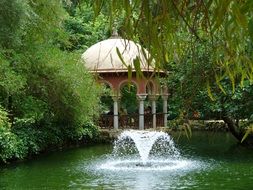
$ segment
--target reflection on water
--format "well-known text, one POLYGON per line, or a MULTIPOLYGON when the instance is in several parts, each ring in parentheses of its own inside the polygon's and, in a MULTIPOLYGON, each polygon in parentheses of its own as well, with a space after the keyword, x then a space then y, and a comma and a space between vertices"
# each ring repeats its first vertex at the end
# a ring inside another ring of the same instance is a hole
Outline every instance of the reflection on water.
MULTIPOLYGON (((199 133, 193 132, 193 138, 189 141, 185 138, 181 138, 175 142, 188 166, 179 168, 170 171, 166 170, 138 169, 122 170, 117 166, 116 170, 106 169, 102 167, 105 163, 110 163, 110 154, 112 151, 112 145, 99 145, 88 147, 73 149, 41 156, 36 159, 0 168, 0 189, 69 189, 134 189, 138 190, 161 189, 253 189, 253 152, 244 148, 236 146, 236 142, 228 135, 218 133, 214 135, 211 133, 199 133)), ((131 167, 131 165, 123 165, 123 167, 131 167)), ((174 165, 171 161, 169 165, 174 165)))

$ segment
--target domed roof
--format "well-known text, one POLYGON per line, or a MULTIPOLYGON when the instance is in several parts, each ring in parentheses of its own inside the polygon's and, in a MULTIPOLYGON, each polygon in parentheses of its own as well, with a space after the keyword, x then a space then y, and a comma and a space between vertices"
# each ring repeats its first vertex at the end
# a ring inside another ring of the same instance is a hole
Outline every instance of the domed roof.
POLYGON ((131 66, 133 71, 135 70, 134 63, 134 59, 139 58, 140 62, 140 69, 143 71, 151 71, 155 70, 147 63, 147 57, 150 57, 150 54, 143 48, 138 44, 137 44, 132 41, 124 39, 117 37, 119 38, 111 38, 97 43, 93 45, 84 52, 81 57, 84 62, 85 66, 91 71, 102 72, 128 72, 127 66, 131 66), (117 47, 124 61, 124 64, 121 60, 117 52, 117 47))

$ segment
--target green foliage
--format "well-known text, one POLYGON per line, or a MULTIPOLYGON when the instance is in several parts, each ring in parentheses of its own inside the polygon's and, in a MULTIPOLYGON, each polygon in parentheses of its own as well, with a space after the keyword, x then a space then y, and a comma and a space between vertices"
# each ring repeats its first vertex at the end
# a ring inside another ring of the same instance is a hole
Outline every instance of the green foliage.
POLYGON ((19 149, 22 143, 15 134, 11 132, 11 125, 9 122, 8 115, 6 111, 0 106, 0 162, 6 162, 6 161, 14 156, 18 158, 23 158, 23 155, 21 150, 19 149))
POLYGON ((251 134, 253 134, 253 124, 251 124, 247 129, 241 141, 242 144, 243 140, 244 142, 246 138, 251 134))
POLYGON ((98 127, 92 122, 88 122, 79 127, 69 128, 64 128, 65 137, 66 136, 71 139, 71 140, 76 141, 84 139, 91 139, 95 138, 98 134, 98 127))
POLYGON ((123 86, 121 90, 121 107, 123 110, 127 110, 127 113, 130 114, 136 113, 136 111, 138 107, 137 100, 136 96, 137 90, 136 86, 132 84, 128 84, 128 85, 123 86))
POLYGON ((9 128, 10 127, 10 123, 9 123, 8 119, 7 115, 8 116, 7 112, 3 109, 1 105, 0 106, 0 128, 9 128))
POLYGON ((91 118, 96 112, 97 105, 93 103, 98 101, 98 96, 99 90, 96 86, 95 82, 90 74, 85 69, 74 54, 65 53, 55 48, 43 49, 37 49, 37 54, 31 58, 29 67, 21 65, 20 68, 26 76, 26 77, 31 79, 27 82, 30 88, 29 90, 30 95, 34 96, 49 104, 50 109, 53 111, 55 119, 61 123, 67 123, 71 121, 78 124, 91 118), (90 88, 86 88, 86 86, 90 86, 90 88))
MULTIPOLYGON (((152 1, 128 1, 109 0, 107 1, 96 1, 94 4, 94 11, 97 15, 102 12, 109 16, 111 21, 115 21, 120 16, 123 21, 120 26, 123 36, 128 39, 137 39, 150 53, 156 61, 156 68, 160 69, 170 62, 183 62, 185 58, 185 51, 199 52, 199 43, 203 43, 208 42, 208 56, 211 60, 205 65, 213 69, 210 78, 206 78, 205 82, 209 81, 216 75, 219 88, 223 88, 219 83, 220 78, 226 76, 230 78, 232 90, 234 91, 236 83, 235 79, 237 78, 241 81, 248 80, 252 82, 253 78, 252 69, 253 65, 252 58, 252 16, 253 4, 251 0, 241 1, 234 0, 226 1, 222 0, 198 1, 181 0, 163 1, 158 0, 152 1)), ((197 57, 193 56, 192 63, 199 64, 195 59, 197 57)), ((208 95, 212 97, 210 90, 208 95)), ((210 73, 203 73, 207 75, 210 73)))
POLYGON ((92 7, 86 4, 81 5, 77 8, 70 7, 74 4, 73 3, 66 8, 70 8, 69 12, 71 12, 71 16, 67 19, 65 21, 64 25, 66 30, 69 34, 68 44, 64 46, 61 47, 65 49, 66 49, 70 51, 77 50, 85 51, 87 48, 96 43, 108 37, 109 24, 106 18, 102 13, 95 19, 94 14, 92 7))
POLYGON ((30 96, 25 96, 25 97, 21 99, 16 103, 15 107, 16 109, 16 113, 20 113, 18 114, 23 118, 29 119, 34 121, 38 122, 44 119, 45 118, 48 111, 48 105, 47 103, 35 98, 36 97, 30 96))
POLYGON ((21 142, 17 140, 17 136, 15 134, 11 133, 9 128, 3 127, 1 127, 0 130, 0 158, 1 162, 5 162, 11 158, 15 156, 15 157, 19 158, 23 158, 23 155, 19 153, 22 152, 19 148, 21 143, 21 142))
POLYGON ((0 3, 0 26, 1 24, 0 31, 0 47, 12 47, 15 45, 20 45, 21 30, 24 24, 24 19, 26 16, 27 12, 26 5, 26 1, 12 0, 13 1, 6 0, 2 0, 0 3))
POLYGON ((191 76, 191 72, 187 72, 193 68, 186 66, 174 73, 174 79, 170 79, 169 83, 172 93, 172 97, 169 101, 170 111, 170 115, 178 115, 181 110, 185 110, 188 114, 190 118, 194 118, 194 112, 198 112, 200 114, 200 118, 205 119, 221 119, 223 115, 229 115, 236 119, 245 119, 249 118, 252 113, 253 107, 253 101, 252 99, 253 87, 248 80, 244 82, 244 86, 242 89, 237 81, 236 86, 234 93, 231 88, 231 84, 229 79, 225 79, 220 83, 224 89, 225 93, 213 82, 209 87, 213 97, 215 101, 211 99, 208 91, 205 86, 206 85, 201 85, 202 81, 191 76))
POLYGON ((109 85, 108 85, 105 84, 100 87, 102 88, 101 91, 102 91, 101 94, 99 105, 100 105, 100 109, 101 113, 110 113, 108 112, 113 111, 113 104, 112 95, 112 91, 109 85))
MULTIPOLYGON (((166 66, 171 73, 168 79, 168 84, 172 96, 169 100, 169 115, 174 116, 179 114, 182 109, 188 113, 189 118, 194 118, 194 113, 199 113, 201 119, 220 119, 226 114, 238 119, 242 119, 249 118, 250 114, 252 114, 253 106, 251 95, 253 93, 253 89, 250 80, 244 79, 242 82, 239 75, 229 77, 228 71, 224 71, 221 65, 214 64, 215 57, 212 53, 211 42, 207 41, 195 43, 195 50, 189 49, 187 50, 182 54, 181 61, 168 63, 166 66)), ((215 42, 216 44, 223 43, 217 38, 215 42)))
POLYGON ((60 50, 63 45, 68 44, 69 34, 65 30, 63 24, 68 15, 64 9, 61 0, 51 1, 38 0, 36 1, 27 0, 21 1, 0 1, 0 25, 1 23, 0 36, 0 162, 7 162, 13 160, 25 158, 31 155, 36 154, 50 147, 57 147, 72 142, 93 138, 97 134, 97 129, 92 122, 94 117, 98 115, 98 106, 100 90, 97 86, 91 74, 87 72, 83 65, 79 60, 81 55, 60 50))
POLYGON ((10 50, 27 47, 28 49, 31 44, 39 44, 48 42, 52 42, 53 37, 55 41, 58 40, 65 40, 64 35, 62 31, 61 23, 66 16, 67 15, 62 5, 61 0, 50 1, 38 0, 34 1, 30 0, 14 0, 12 1, 4 0, 0 2, 0 23, 1 27, 0 32, 0 47, 10 50))
POLYGON ((179 131, 178 139, 183 135, 185 135, 189 140, 192 136, 192 132, 190 124, 186 114, 186 112, 182 112, 182 110, 179 115, 174 119, 170 121, 169 122, 169 127, 173 129, 175 129, 179 131))
POLYGON ((7 108, 8 106, 9 96, 11 96, 19 94, 25 86, 26 82, 25 78, 14 70, 12 68, 9 61, 3 58, 0 53, 0 92, 1 96, 0 97, 0 101, 3 102, 4 106, 7 108))

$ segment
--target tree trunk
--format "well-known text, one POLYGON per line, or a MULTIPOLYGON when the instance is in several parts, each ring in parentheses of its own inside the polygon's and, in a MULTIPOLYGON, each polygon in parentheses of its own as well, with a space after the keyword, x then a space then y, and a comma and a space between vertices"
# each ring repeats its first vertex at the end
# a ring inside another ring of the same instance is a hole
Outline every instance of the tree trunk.
POLYGON ((229 130, 235 138, 239 141, 242 145, 249 146, 253 147, 253 136, 251 135, 250 135, 241 143, 241 141, 245 133, 245 131, 244 130, 240 130, 239 125, 239 123, 238 123, 232 118, 228 116, 222 116, 223 121, 226 123, 229 129, 229 130))

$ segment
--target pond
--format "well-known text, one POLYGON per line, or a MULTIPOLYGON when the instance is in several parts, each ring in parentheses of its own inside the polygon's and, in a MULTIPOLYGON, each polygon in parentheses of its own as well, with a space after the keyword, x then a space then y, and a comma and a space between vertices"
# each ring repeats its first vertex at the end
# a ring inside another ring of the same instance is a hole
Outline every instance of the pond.
POLYGON ((113 162, 110 156, 113 147, 109 144, 96 145, 66 150, 45 155, 41 155, 34 159, 19 163, 8 165, 0 168, 0 189, 97 189, 135 189, 139 190, 168 189, 253 189, 253 151, 244 148, 237 145, 235 140, 228 133, 193 132, 193 137, 189 140, 183 136, 177 139, 178 134, 173 135, 175 144, 184 159, 191 164, 179 169, 169 170, 111 170, 100 167, 105 162, 113 162))

